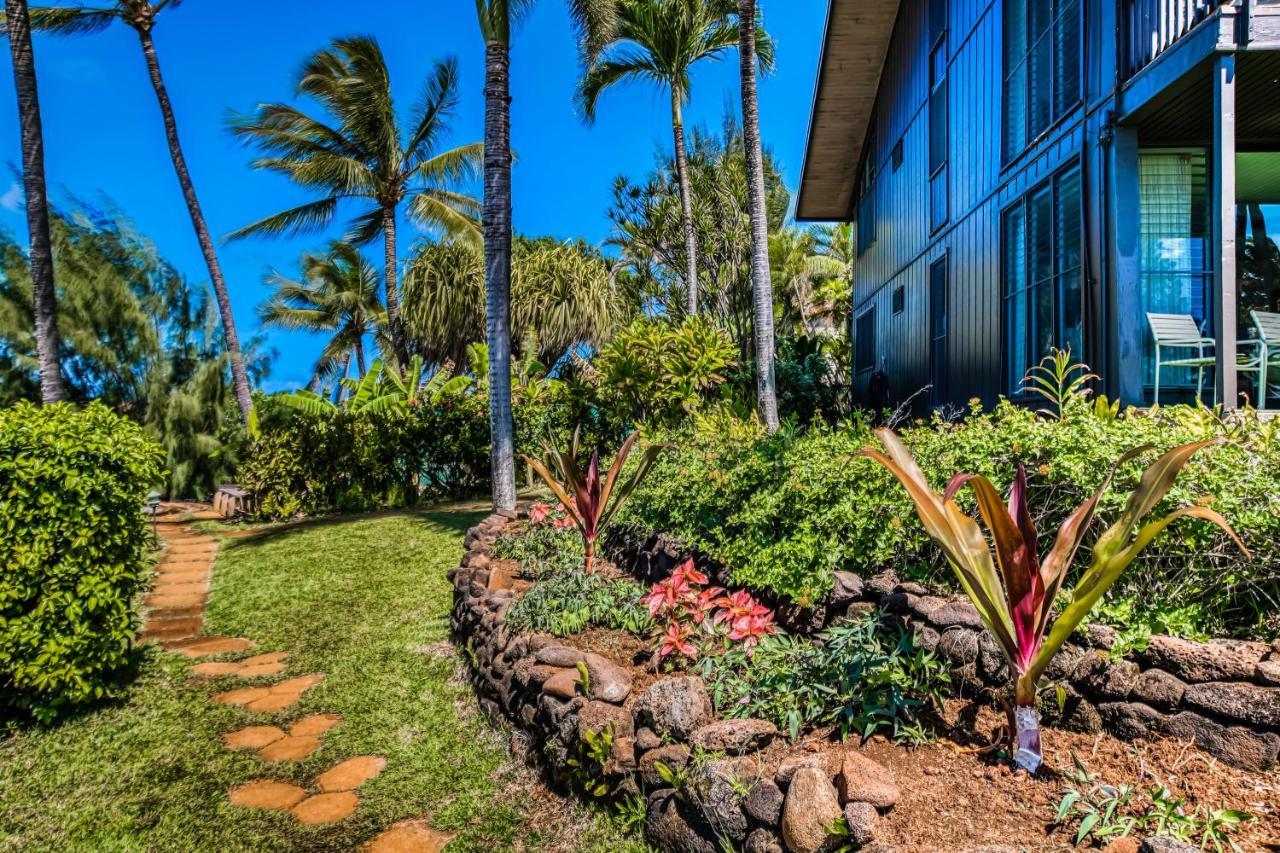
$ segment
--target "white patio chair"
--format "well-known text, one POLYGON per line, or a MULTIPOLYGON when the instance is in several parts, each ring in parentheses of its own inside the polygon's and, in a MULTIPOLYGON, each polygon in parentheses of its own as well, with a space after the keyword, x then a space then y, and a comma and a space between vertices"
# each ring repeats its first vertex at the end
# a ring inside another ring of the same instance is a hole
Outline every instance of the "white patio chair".
POLYGON ((1257 404, 1259 408, 1265 408, 1267 391, 1270 387, 1270 377, 1272 369, 1280 370, 1280 313, 1251 310, 1250 315, 1258 335, 1260 346, 1258 373, 1259 379, 1258 383, 1259 393, 1257 404))
POLYGON ((1186 314, 1165 314, 1148 312, 1147 317, 1155 347, 1155 367, 1154 404, 1159 405, 1161 367, 1183 367, 1196 369, 1198 377, 1196 399, 1200 399, 1203 386, 1204 369, 1214 366, 1216 360, 1213 354, 1214 338, 1202 336, 1193 316, 1186 314), (1168 359, 1162 352, 1166 349, 1196 350, 1195 356, 1168 359))

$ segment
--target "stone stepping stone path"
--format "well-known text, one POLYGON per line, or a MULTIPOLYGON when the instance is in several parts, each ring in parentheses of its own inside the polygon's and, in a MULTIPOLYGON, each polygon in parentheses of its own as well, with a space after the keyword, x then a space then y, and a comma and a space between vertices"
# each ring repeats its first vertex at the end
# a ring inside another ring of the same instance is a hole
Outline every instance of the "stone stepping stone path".
MULTIPOLYGON (((217 538, 192 529, 188 522, 222 517, 201 504, 162 504, 156 525, 164 550, 157 566, 154 586, 144 600, 144 619, 140 639, 192 659, 190 671, 195 683, 231 678, 247 681, 269 680, 286 672, 290 655, 282 651, 265 652, 233 660, 200 660, 251 651, 256 645, 248 638, 203 635, 203 616, 217 550, 217 538)), ((232 806, 287 812, 303 825, 336 824, 353 814, 360 805, 357 789, 382 773, 388 761, 383 756, 363 755, 343 759, 315 777, 308 789, 289 782, 263 778, 236 785, 227 794, 232 806)), ((306 760, 321 747, 324 734, 344 721, 339 714, 316 712, 285 725, 248 725, 221 735, 226 749, 251 751, 266 763, 306 760)), ((298 703, 305 692, 323 681, 323 674, 314 673, 215 692, 210 697, 215 703, 239 707, 250 713, 279 713, 298 703)), ((368 853, 440 853, 454 836, 434 829, 422 820, 408 820, 391 826, 361 848, 368 853)))

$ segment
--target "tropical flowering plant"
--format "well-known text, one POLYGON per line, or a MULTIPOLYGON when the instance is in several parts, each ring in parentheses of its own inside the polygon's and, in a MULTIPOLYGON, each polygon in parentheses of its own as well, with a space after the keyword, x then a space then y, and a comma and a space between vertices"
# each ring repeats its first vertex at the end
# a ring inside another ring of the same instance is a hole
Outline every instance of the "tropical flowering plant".
POLYGON ((649 594, 640 600, 655 620, 666 623, 658 650, 658 659, 664 659, 676 653, 692 658, 700 657, 717 641, 726 644, 741 643, 746 649, 755 646, 761 638, 776 633, 773 612, 759 603, 744 589, 730 594, 719 586, 710 586, 706 575, 697 570, 691 559, 681 564, 670 577, 653 585, 649 594))
POLYGON ((551 508, 547 503, 538 502, 531 505, 529 509, 529 524, 536 527, 545 525, 551 515, 551 508))
POLYGON ((1096 492, 1064 519, 1052 548, 1041 558, 1038 537, 1028 505, 1026 471, 1019 466, 1007 503, 984 476, 960 473, 953 476, 942 494, 933 491, 913 457, 892 429, 875 431, 888 454, 869 448, 861 452, 884 465, 903 484, 912 498, 923 526, 944 555, 1016 674, 1012 732, 1015 739, 1014 762, 1033 773, 1042 761, 1036 696, 1038 682, 1057 652, 1129 564, 1172 522, 1187 515, 1209 521, 1223 528, 1247 556, 1248 551, 1222 515, 1200 504, 1181 507, 1160 518, 1142 523, 1172 486, 1182 468, 1195 453, 1220 439, 1189 443, 1170 449, 1147 468, 1118 520, 1096 539, 1090 561, 1070 595, 1070 602, 1055 619, 1052 608, 1074 558, 1093 521, 1099 501, 1121 465, 1151 450, 1149 446, 1138 447, 1120 457, 1096 492), (988 529, 991 545, 976 520, 964 513, 952 499, 966 485, 974 492, 980 516, 988 529))
POLYGON ((599 452, 593 452, 585 472, 578 466, 580 433, 576 429, 567 453, 545 444, 546 462, 526 456, 526 460, 560 501, 560 509, 568 520, 555 523, 559 526, 576 526, 583 537, 585 557, 585 572, 592 573, 598 536, 613 514, 641 482, 659 453, 666 448, 667 444, 652 444, 645 448, 639 463, 627 478, 620 480, 623 466, 639 438, 639 431, 633 432, 623 443, 607 475, 601 477, 599 452))

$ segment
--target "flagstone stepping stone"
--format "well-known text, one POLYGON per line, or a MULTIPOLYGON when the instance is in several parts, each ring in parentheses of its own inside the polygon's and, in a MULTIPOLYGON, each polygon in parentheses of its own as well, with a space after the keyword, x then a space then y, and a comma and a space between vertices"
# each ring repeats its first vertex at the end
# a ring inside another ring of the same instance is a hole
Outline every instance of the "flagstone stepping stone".
POLYGON ((386 758, 379 756, 356 756, 341 762, 318 776, 314 783, 321 791, 330 792, 353 790, 379 775, 386 766, 386 758))
POLYGON ((253 647, 254 643, 250 640, 243 638, 217 637, 205 637, 196 641, 177 646, 174 650, 189 658, 195 658, 242 651, 253 647))
POLYGON ((348 791, 324 793, 309 797, 294 805, 291 810, 296 819, 301 823, 311 825, 337 823, 352 814, 358 806, 359 798, 355 793, 348 791))
POLYGON ((285 710, 300 700, 301 693, 283 693, 279 694, 269 694, 248 703, 245 707, 249 710, 256 713, 267 713, 285 710))
POLYGON ((256 750, 260 749, 285 738, 285 732, 275 726, 250 726, 233 732, 224 733, 222 737, 225 747, 232 749, 249 749, 256 750))
POLYGON ((320 737, 310 736, 298 736, 288 735, 265 746, 259 750, 258 755, 265 761, 271 762, 284 761, 296 761, 304 759, 316 751, 321 745, 320 737))
POLYGON ((156 576, 157 584, 166 583, 186 583, 207 581, 210 576, 210 572, 206 570, 172 571, 162 570, 156 576))
POLYGON ((250 666, 273 663, 281 663, 287 660, 289 656, 289 652, 271 652, 255 655, 244 659, 238 662, 245 666, 250 666))
POLYGON ((270 690, 266 687, 252 687, 248 688, 239 688, 214 694, 212 700, 220 704, 235 705, 242 705, 247 706, 255 702, 270 696, 270 690))
POLYGON ((342 717, 337 714, 317 714, 301 718, 290 726, 289 733, 298 736, 319 736, 343 721, 342 717))
POLYGON ((306 792, 301 788, 293 784, 270 780, 256 780, 239 785, 229 791, 229 799, 233 805, 245 807, 285 811, 290 810, 306 799, 306 792))
POLYGON ((276 683, 270 687, 271 693, 301 693, 323 681, 324 676, 320 674, 309 674, 307 675, 299 676, 276 683))
POLYGON ((432 828, 421 821, 406 821, 393 825, 363 847, 363 853, 440 853, 453 838, 455 834, 441 832, 432 828))
POLYGON ((191 666, 191 673, 200 676, 213 678, 225 676, 236 673, 242 669, 241 665, 236 662, 203 662, 191 666))
POLYGON ((205 594, 201 593, 167 594, 152 594, 147 597, 144 602, 147 607, 159 609, 174 607, 179 608, 201 606, 204 602, 205 594))
POLYGON ((263 663, 249 666, 241 665, 234 675, 245 679, 262 677, 279 674, 285 670, 286 666, 284 663, 263 663))

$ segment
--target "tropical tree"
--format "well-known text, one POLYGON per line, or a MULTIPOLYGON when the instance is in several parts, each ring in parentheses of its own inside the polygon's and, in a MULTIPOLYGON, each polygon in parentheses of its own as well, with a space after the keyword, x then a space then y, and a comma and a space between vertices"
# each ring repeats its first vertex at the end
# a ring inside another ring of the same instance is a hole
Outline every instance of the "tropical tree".
MULTIPOLYGON (((635 81, 650 81, 665 89, 670 95, 676 171, 683 222, 685 259, 684 278, 687 295, 686 311, 690 314, 698 313, 698 249, 684 132, 683 109, 690 96, 692 67, 701 60, 718 59, 724 52, 739 45, 739 30, 731 18, 738 10, 732 0, 619 0, 605 43, 589 53, 589 64, 579 84, 578 100, 587 120, 593 122, 600 97, 606 90, 635 81)), ((774 46, 765 32, 759 30, 756 55, 761 68, 772 68, 774 46)))
POLYGON ((400 364, 407 364, 408 354, 400 308, 397 245, 397 213, 405 203, 409 218, 452 238, 477 241, 479 204, 457 186, 476 172, 484 147, 476 143, 445 149, 441 147, 458 102, 458 68, 453 57, 435 63, 404 130, 394 108, 389 70, 377 41, 368 35, 338 39, 305 61, 297 79, 296 94, 313 97, 329 115, 324 119, 313 118, 294 106, 277 103, 260 105, 253 115, 233 118, 232 133, 265 154, 251 164, 256 168, 279 173, 322 197, 253 222, 230 235, 231 240, 253 235, 291 235, 321 231, 334 221, 341 202, 354 202, 358 209, 349 224, 346 239, 360 246, 383 236, 385 299, 391 353, 400 364))
POLYGON ((31 10, 31 24, 36 29, 62 35, 77 35, 98 33, 118 21, 130 26, 138 35, 149 77, 159 104, 172 163, 209 273, 217 304, 232 373, 235 395, 243 420, 248 421, 252 406, 249 380, 224 277, 183 152, 171 103, 162 75, 152 36, 156 16, 167 8, 177 8, 182 0, 163 0, 153 3, 148 0, 118 0, 104 7, 92 7, 73 4, 42 7, 31 10))
POLYGON ((60 401, 64 395, 59 356, 60 342, 57 323, 56 295, 45 177, 43 137, 27 0, 5 0, 6 27, 9 37, 19 115, 23 167, 22 171, 30 249, 30 264, 33 287, 34 328, 38 353, 41 399, 44 404, 60 401))
MULTIPOLYGON (((510 43, 513 29, 532 8, 535 0, 476 0, 479 28, 486 48, 485 75, 485 121, 483 226, 486 279, 486 326, 489 357, 492 486, 494 508, 513 508, 515 503, 514 424, 512 415, 510 379, 511 341, 510 324, 512 227, 510 109, 510 43)), ((585 56, 597 53, 615 22, 615 0, 565 0, 578 31, 580 47, 585 56)))
POLYGON ((301 280, 290 279, 274 271, 264 281, 276 292, 258 308, 263 325, 330 336, 316 363, 309 387, 313 388, 338 373, 347 358, 354 356, 359 374, 365 374, 365 339, 371 337, 380 338, 379 350, 386 348, 386 312, 379 296, 380 283, 377 268, 365 259, 357 247, 342 241, 332 241, 323 253, 307 253, 300 260, 301 280))
POLYGON ((757 40, 759 28, 755 0, 738 0, 740 70, 744 147, 749 186, 749 205, 751 228, 751 274, 754 314, 753 321, 757 379, 757 408, 762 421, 770 432, 776 431, 779 425, 775 376, 774 301, 770 271, 768 226, 763 159, 756 80, 757 72, 757 40))

